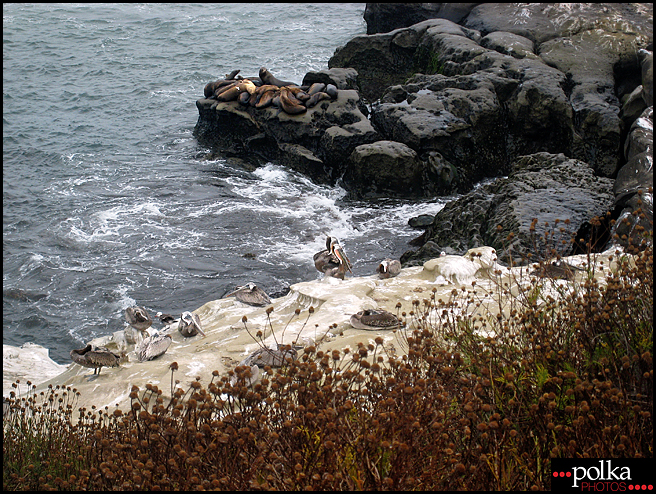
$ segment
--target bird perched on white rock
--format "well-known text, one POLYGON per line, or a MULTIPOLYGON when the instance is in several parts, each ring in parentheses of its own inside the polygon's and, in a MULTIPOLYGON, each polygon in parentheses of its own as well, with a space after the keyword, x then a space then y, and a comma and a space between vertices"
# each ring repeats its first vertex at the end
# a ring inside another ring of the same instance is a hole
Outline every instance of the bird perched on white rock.
POLYGON ((470 249, 464 256, 450 255, 442 255, 438 258, 432 259, 424 263, 423 270, 424 273, 429 273, 436 278, 441 275, 449 282, 458 285, 463 285, 471 283, 477 275, 482 276, 490 276, 496 265, 497 257, 495 248, 486 246, 470 249))
POLYGON ((125 310, 125 314, 126 320, 132 327, 140 331, 144 331, 148 329, 152 324, 152 319, 145 308, 136 306, 134 307, 129 307, 125 310))
POLYGON ((104 347, 94 347, 89 343, 84 349, 75 349, 70 352, 70 356, 73 362, 85 367, 94 368, 94 373, 100 375, 101 367, 117 367, 121 361, 125 358, 124 354, 118 355, 112 352, 108 349, 104 347))
POLYGON ((139 345, 136 350, 138 360, 141 362, 152 360, 164 354, 171 344, 173 338, 169 335, 161 335, 156 333, 152 335, 143 339, 143 340, 139 345))
POLYGON ((394 260, 387 258, 380 262, 376 270, 379 275, 379 278, 384 279, 397 276, 401 271, 401 264, 399 260, 394 260))
POLYGON ((201 327, 199 316, 196 314, 188 311, 184 311, 181 315, 180 321, 179 322, 178 329, 183 336, 188 337, 196 336, 199 332, 202 336, 206 336, 201 327))
POLYGON ((270 304, 272 303, 268 295, 260 288, 253 283, 249 283, 246 285, 237 287, 234 291, 224 296, 224 298, 234 296, 238 301, 254 306, 262 306, 270 304))
POLYGON ((355 314, 350 317, 350 323, 354 328, 359 329, 373 330, 380 329, 395 329, 399 328, 401 323, 395 315, 382 309, 366 309, 355 314))
POLYGON ((328 276, 344 279, 346 271, 352 272, 352 264, 346 255, 337 238, 328 236, 326 242, 326 249, 316 253, 313 258, 316 269, 328 276))

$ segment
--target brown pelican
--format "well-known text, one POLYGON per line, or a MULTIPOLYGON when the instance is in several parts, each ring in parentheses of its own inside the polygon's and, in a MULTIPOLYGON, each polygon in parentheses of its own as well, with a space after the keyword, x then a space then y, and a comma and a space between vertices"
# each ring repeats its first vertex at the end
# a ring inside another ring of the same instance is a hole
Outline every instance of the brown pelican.
POLYGON ((316 253, 313 257, 316 269, 326 275, 343 279, 346 271, 352 272, 351 269, 352 265, 338 241, 335 237, 328 236, 326 242, 326 249, 316 253))
POLYGON ((530 273, 529 276, 548 277, 554 279, 562 279, 572 281, 575 276, 574 271, 583 271, 580 267, 574 266, 563 261, 559 261, 548 264, 539 265, 538 269, 530 273))
POLYGON ((401 270, 401 264, 399 260, 394 260, 387 258, 381 261, 376 270, 377 273, 379 273, 379 277, 384 279, 397 276, 401 270))
POLYGON ((163 335, 155 334, 144 339, 137 349, 137 357, 140 362, 152 360, 164 354, 171 344, 173 338, 169 335, 163 335))
POLYGON ((271 303, 269 296, 260 288, 253 283, 249 283, 246 285, 237 287, 237 289, 230 293, 224 296, 224 298, 234 295, 237 300, 246 304, 256 306, 263 306, 271 303))
POLYGON ((264 347, 260 348, 252 353, 238 364, 241 366, 249 366, 256 365, 260 367, 268 366, 273 367, 282 367, 286 362, 286 358, 289 357, 295 359, 297 355, 297 350, 289 345, 278 345, 276 349, 264 347))
POLYGON ((94 376, 97 372, 99 376, 102 366, 111 367, 117 367, 122 356, 123 355, 117 355, 104 347, 97 347, 93 349, 92 345, 88 344, 84 349, 75 349, 70 352, 71 359, 76 363, 85 367, 94 368, 94 376))
POLYGON ((145 331, 151 326, 153 321, 148 313, 145 308, 136 306, 134 307, 128 307, 125 311, 125 316, 128 323, 134 328, 140 331, 145 331))
POLYGON ((470 284, 477 274, 484 274, 489 276, 496 263, 497 258, 495 248, 485 246, 476 248, 469 249, 464 256, 452 255, 442 255, 438 258, 432 259, 424 263, 424 271, 432 272, 437 276, 442 275, 447 281, 456 285, 470 284))
POLYGON ((359 329, 373 330, 378 329, 397 329, 400 325, 400 321, 395 315, 387 311, 380 309, 368 309, 359 312, 351 316, 350 323, 354 328, 359 329))
POLYGON ((157 312, 155 317, 159 318, 160 322, 165 325, 168 325, 176 321, 179 321, 173 315, 169 314, 165 314, 161 312, 157 312))
POLYGON ((183 336, 188 337, 194 336, 199 333, 204 336, 206 335, 202 330, 199 317, 197 314, 188 311, 184 311, 181 315, 180 321, 179 322, 178 329, 183 336))

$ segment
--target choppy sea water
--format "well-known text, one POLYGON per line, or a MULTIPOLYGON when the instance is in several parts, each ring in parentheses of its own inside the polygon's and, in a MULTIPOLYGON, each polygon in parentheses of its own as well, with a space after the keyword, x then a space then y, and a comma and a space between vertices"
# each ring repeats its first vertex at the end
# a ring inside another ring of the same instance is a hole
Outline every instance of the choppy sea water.
POLYGON ((324 247, 326 233, 338 237, 354 265, 355 276, 370 275, 383 257, 398 257, 410 247, 407 242, 422 233, 407 226, 408 218, 424 213, 435 214, 444 206, 444 199, 416 202, 391 200, 371 202, 346 201, 343 188, 318 185, 279 164, 249 171, 223 158, 207 159, 210 154, 191 134, 199 116, 194 102, 202 96, 205 84, 239 68, 243 76, 256 75, 263 65, 281 79, 300 81, 308 70, 323 70, 337 47, 367 30, 362 16, 365 4, 283 4, 43 5, 3 4, 3 343, 18 346, 29 341, 50 348, 50 356, 59 363, 70 363, 69 352, 93 338, 124 328, 124 308, 136 304, 174 314, 194 309, 251 280, 273 296, 283 295, 291 284, 320 278, 311 256, 324 247))

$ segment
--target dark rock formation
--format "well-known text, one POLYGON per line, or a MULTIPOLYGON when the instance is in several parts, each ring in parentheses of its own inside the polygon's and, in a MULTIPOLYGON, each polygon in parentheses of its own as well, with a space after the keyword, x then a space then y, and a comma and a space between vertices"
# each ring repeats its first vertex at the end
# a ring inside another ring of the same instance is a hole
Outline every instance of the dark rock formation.
POLYGON ((442 18, 458 24, 467 16, 472 8, 480 4, 472 3, 425 3, 421 4, 413 3, 368 3, 365 8, 364 17, 367 24, 367 34, 385 33, 400 28, 407 27, 432 18, 442 18))
POLYGON ((288 115, 274 107, 259 109, 233 102, 202 99, 197 102, 200 116, 194 135, 227 153, 260 161, 277 160, 321 183, 341 183, 353 198, 393 197, 426 197, 464 193, 464 197, 447 205, 414 243, 420 250, 404 254, 403 261, 419 263, 440 253, 460 254, 472 247, 491 244, 504 259, 543 254, 549 246, 539 240, 560 219, 557 232, 568 219, 563 237, 572 234, 590 239, 599 237, 590 224, 591 217, 612 212, 608 219, 625 218, 639 206, 645 215, 634 223, 619 222, 612 231, 621 237, 639 228, 653 229, 653 115, 652 4, 367 4, 365 15, 371 35, 357 36, 336 51, 325 70, 307 73, 302 85, 330 84, 332 97, 298 115, 288 115), (483 179, 508 175, 489 185, 473 187, 483 179))
POLYGON ((496 249, 500 259, 506 262, 519 262, 531 252, 534 259, 539 255, 547 256, 549 248, 556 247, 560 253, 569 245, 569 240, 582 224, 595 216, 603 216, 613 208, 612 180, 595 176, 592 169, 584 162, 569 158, 562 154, 538 153, 521 157, 512 163, 513 170, 508 177, 498 179, 491 184, 480 186, 462 197, 446 205, 436 216, 432 224, 427 230, 425 238, 430 250, 426 253, 426 245, 417 252, 406 252, 401 260, 406 265, 422 264, 426 259, 426 254, 432 257, 439 251, 462 253, 471 248, 486 245, 496 249), (554 237, 545 234, 550 231, 555 231, 554 237), (508 239, 510 232, 514 237, 508 239))
POLYGON ((201 99, 196 102, 200 116, 193 134, 201 141, 219 148, 222 152, 265 162, 271 160, 277 160, 321 183, 334 183, 344 172, 347 158, 357 146, 379 140, 379 136, 360 109, 360 100, 356 90, 338 90, 337 100, 324 100, 301 115, 290 115, 274 106, 258 109, 235 101, 219 102, 214 99, 201 99))
POLYGON ((625 151, 627 162, 620 170, 614 183, 615 205, 621 210, 613 232, 620 237, 632 238, 632 242, 638 244, 642 237, 638 236, 640 229, 653 230, 653 106, 649 106, 633 124, 625 146, 625 151), (643 214, 635 216, 633 212, 639 210, 643 214))

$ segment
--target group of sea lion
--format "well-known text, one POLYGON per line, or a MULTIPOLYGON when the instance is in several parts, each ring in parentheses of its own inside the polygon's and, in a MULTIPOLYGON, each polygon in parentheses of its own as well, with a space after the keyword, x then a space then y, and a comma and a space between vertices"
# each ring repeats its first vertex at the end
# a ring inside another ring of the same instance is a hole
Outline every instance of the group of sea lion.
POLYGON ((303 113, 323 100, 329 99, 334 100, 337 96, 337 87, 332 84, 315 83, 309 86, 300 86, 292 82, 280 80, 264 67, 259 69, 259 77, 244 78, 238 75, 241 70, 235 70, 221 79, 207 84, 204 89, 205 98, 213 98, 223 102, 238 100, 240 104, 261 109, 272 105, 278 107, 288 114, 294 115, 303 113))

